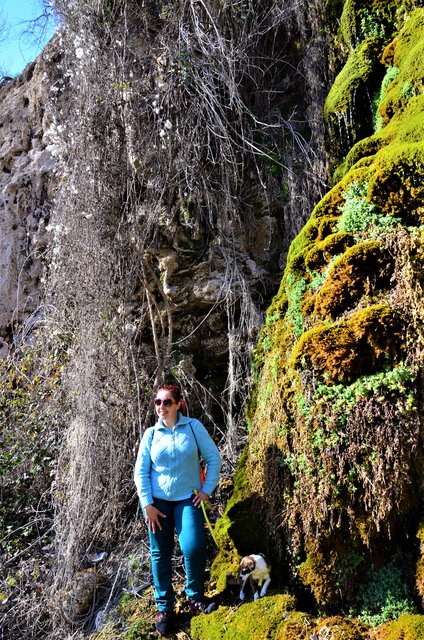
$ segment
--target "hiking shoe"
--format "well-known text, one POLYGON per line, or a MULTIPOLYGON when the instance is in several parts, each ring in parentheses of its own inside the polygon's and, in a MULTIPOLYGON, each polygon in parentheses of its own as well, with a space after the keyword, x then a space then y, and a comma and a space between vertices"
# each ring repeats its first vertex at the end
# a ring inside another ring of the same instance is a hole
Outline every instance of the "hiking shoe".
POLYGON ((155 625, 156 632, 157 632, 159 636, 166 636, 172 633, 174 629, 175 620, 174 619, 174 613, 171 611, 160 611, 156 618, 155 625))
POLYGON ((196 612, 196 611, 208 614, 215 610, 217 606, 215 602, 208 601, 206 598, 202 598, 198 600, 190 600, 189 602, 191 610, 196 612))

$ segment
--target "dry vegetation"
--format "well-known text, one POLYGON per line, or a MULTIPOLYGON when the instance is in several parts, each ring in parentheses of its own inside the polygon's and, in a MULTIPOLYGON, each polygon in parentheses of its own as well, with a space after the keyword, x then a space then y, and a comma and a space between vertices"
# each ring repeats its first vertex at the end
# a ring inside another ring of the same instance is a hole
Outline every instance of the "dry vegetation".
MULTIPOLYGON (((124 556, 143 542, 144 532, 136 519, 132 469, 138 439, 151 419, 151 393, 156 384, 171 376, 182 384, 190 401, 190 410, 207 424, 224 453, 224 475, 231 476, 245 437, 243 412, 250 384, 250 361, 264 309, 279 275, 278 255, 288 246, 290 234, 298 230, 320 190, 322 169, 303 120, 299 89, 312 81, 295 68, 298 62, 289 38, 296 32, 306 37, 302 2, 250 1, 213 3, 189 0, 176 3, 138 2, 134 0, 55 0, 54 7, 65 23, 59 37, 61 78, 52 89, 52 148, 58 157, 57 192, 50 224, 51 244, 45 281, 44 323, 35 346, 43 352, 33 376, 51 359, 61 382, 34 408, 54 407, 52 462, 44 478, 48 517, 40 537, 35 536, 38 556, 27 548, 28 567, 11 562, 9 608, 1 623, 13 638, 63 637, 93 620, 93 601, 83 604, 76 594, 84 580, 111 601, 131 573, 124 556), (253 291, 247 269, 257 237, 257 215, 277 217, 283 246, 269 256, 275 272, 260 269, 253 291), (220 313, 221 332, 228 337, 224 355, 213 372, 220 379, 215 384, 200 376, 192 360, 202 348, 201 330, 215 313, 220 313), (186 270, 191 285, 212 267, 220 272, 219 284, 209 300, 196 306, 179 276, 186 270), (114 550, 105 576, 93 571, 92 553, 114 550)), ((307 11, 317 15, 319 2, 307 11)))

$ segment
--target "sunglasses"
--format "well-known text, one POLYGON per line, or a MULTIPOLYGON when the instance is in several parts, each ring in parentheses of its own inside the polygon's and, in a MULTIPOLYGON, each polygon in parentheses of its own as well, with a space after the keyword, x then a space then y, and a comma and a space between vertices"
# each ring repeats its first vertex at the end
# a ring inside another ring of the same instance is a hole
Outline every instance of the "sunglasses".
POLYGON ((157 406, 161 406, 162 403, 165 407, 169 407, 173 405, 174 403, 172 400, 167 398, 168 399, 161 400, 163 399, 156 399, 154 400, 154 404, 157 406))

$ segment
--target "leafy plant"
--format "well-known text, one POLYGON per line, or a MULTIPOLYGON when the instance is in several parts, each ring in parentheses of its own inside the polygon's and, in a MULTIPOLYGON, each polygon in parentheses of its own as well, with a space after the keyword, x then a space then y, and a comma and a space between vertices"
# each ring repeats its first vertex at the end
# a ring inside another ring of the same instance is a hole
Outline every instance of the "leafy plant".
POLYGON ((26 544, 33 534, 37 534, 40 526, 38 510, 48 514, 51 476, 55 453, 55 428, 56 416, 53 408, 50 404, 52 391, 60 381, 62 365, 53 358, 46 361, 40 370, 36 355, 31 349, 24 354, 0 360, 0 479, 2 490, 2 498, 0 506, 0 529, 3 533, 2 544, 8 553, 13 554, 22 544, 26 544))
POLYGON ((379 106, 385 98, 389 84, 398 76, 399 72, 399 67, 388 67, 385 75, 382 81, 379 93, 375 97, 373 102, 374 122, 374 128, 375 132, 379 131, 383 125, 383 120, 379 112, 379 106))
POLYGON ((414 96, 419 94, 419 93, 415 87, 408 81, 406 81, 403 86, 402 89, 402 95, 403 97, 408 99, 414 97, 414 96))
POLYGON ((379 210, 373 203, 368 201, 367 194, 368 184, 357 181, 353 181, 342 194, 345 201, 341 207, 342 215, 337 224, 337 231, 354 232, 358 234, 365 232, 368 237, 375 237, 382 230, 386 230, 401 225, 401 219, 383 214, 379 210))
POLYGON ((381 13, 377 10, 373 13, 368 12, 370 11, 365 10, 360 22, 360 30, 361 40, 364 39, 374 37, 378 37, 385 38, 385 27, 382 21, 381 13))
POLYGON ((360 377, 351 384, 347 386, 343 384, 329 386, 322 384, 318 384, 315 391, 314 398, 317 402, 322 400, 326 403, 331 403, 335 411, 341 409, 346 414, 354 407, 359 398, 363 398, 372 393, 377 395, 383 392, 394 392, 398 395, 406 393, 407 401, 406 408, 410 408, 410 402, 413 397, 413 389, 408 395, 407 392, 415 378, 414 373, 410 367, 406 365, 400 365, 397 367, 388 371, 360 377))
POLYGON ((300 304, 307 289, 307 285, 304 279, 297 279, 293 274, 289 274, 288 278, 287 295, 289 302, 287 313, 287 317, 291 323, 294 332, 296 336, 301 336, 303 329, 303 316, 300 310, 300 304))
POLYGON ((371 568, 368 574, 368 582, 359 590, 357 607, 353 613, 357 616, 359 620, 372 626, 377 626, 391 620, 395 620, 402 614, 415 612, 415 608, 410 591, 406 583, 398 566, 393 561, 379 568, 371 568))

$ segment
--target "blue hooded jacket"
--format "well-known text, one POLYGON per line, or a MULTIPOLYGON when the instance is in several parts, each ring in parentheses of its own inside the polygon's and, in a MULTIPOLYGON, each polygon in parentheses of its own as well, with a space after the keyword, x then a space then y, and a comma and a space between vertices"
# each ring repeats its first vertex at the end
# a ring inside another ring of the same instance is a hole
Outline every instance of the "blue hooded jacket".
POLYGON ((218 482, 221 465, 221 459, 218 449, 202 423, 196 419, 184 416, 178 411, 178 420, 171 431, 160 419, 155 425, 147 429, 143 435, 140 445, 134 471, 134 479, 142 508, 153 503, 153 498, 159 498, 171 501, 176 501, 189 498, 193 493, 195 489, 202 489, 208 496, 212 493, 218 482), (199 452, 207 464, 207 470, 206 479, 202 488, 200 479, 199 466, 199 452))

